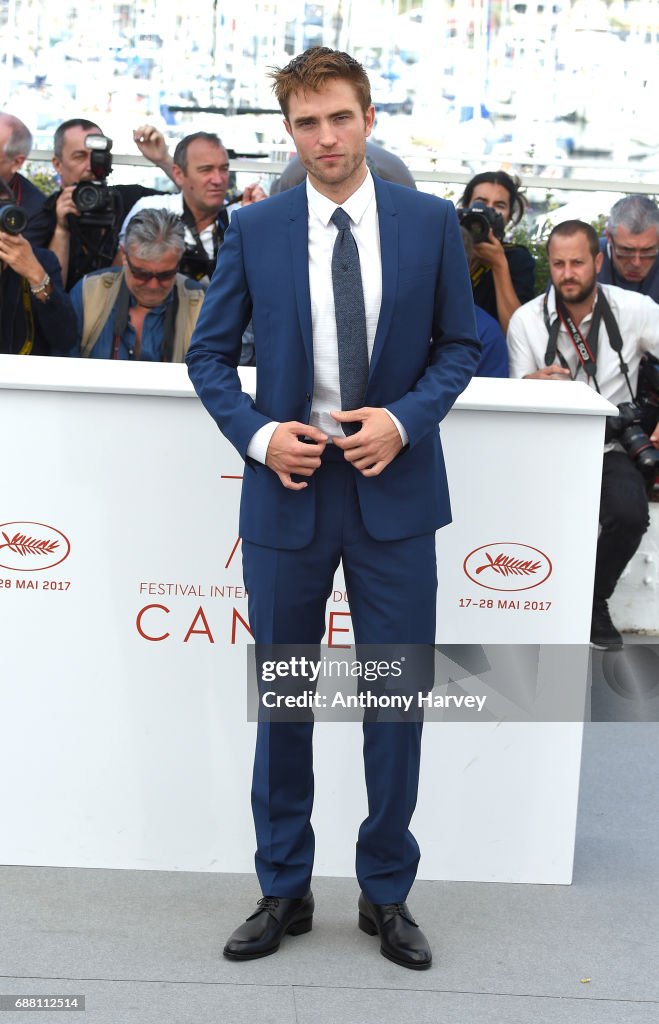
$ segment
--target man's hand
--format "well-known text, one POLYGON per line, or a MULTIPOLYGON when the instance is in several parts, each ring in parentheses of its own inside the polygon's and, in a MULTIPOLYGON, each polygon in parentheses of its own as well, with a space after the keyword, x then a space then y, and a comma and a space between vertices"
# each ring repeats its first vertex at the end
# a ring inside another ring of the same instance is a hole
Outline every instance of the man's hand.
POLYGON ((525 375, 524 379, 560 380, 567 380, 571 379, 571 375, 569 369, 564 368, 558 364, 552 364, 552 365, 544 367, 532 373, 525 375))
POLYGON ((362 422, 362 427, 358 432, 347 437, 340 435, 332 438, 333 442, 344 451, 344 458, 366 477, 378 476, 402 449, 403 443, 397 427, 387 412, 383 408, 363 407, 349 412, 331 412, 332 417, 339 423, 362 422))
POLYGON ((267 194, 259 183, 256 182, 249 185, 244 189, 241 202, 241 206, 249 205, 267 198, 267 194))
POLYGON ((30 243, 20 235, 11 235, 0 231, 0 259, 20 276, 26 278, 31 286, 37 287, 45 278, 46 272, 35 256, 30 243))
POLYGON ((473 249, 473 253, 480 263, 493 269, 507 264, 506 254, 503 245, 490 228, 487 240, 474 245, 473 249))
POLYGON ((659 422, 649 438, 651 442, 655 448, 659 449, 659 422))
POLYGON ((68 232, 69 228, 66 217, 70 214, 80 217, 80 212, 75 205, 72 198, 74 189, 77 186, 71 185, 63 188, 60 195, 57 200, 55 210, 57 227, 68 232))
POLYGON ((170 161, 170 157, 166 141, 164 136, 158 129, 151 125, 146 124, 140 126, 133 131, 133 139, 143 156, 156 165, 160 166, 170 161))
POLYGON ((282 485, 288 489, 301 490, 309 485, 305 482, 293 482, 292 474, 307 477, 311 477, 321 464, 321 456, 328 440, 327 435, 311 425, 295 421, 290 421, 279 424, 273 433, 267 450, 265 464, 277 474, 282 485), (304 437, 316 443, 309 444, 300 439, 304 437))

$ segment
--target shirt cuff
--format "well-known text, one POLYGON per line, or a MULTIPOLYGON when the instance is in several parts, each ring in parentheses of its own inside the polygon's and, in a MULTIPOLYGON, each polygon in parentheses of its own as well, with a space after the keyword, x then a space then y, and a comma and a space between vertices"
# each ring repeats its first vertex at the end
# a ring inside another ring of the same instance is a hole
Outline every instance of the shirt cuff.
POLYGON ((278 421, 272 421, 259 428, 252 437, 248 445, 246 456, 265 465, 268 446, 274 432, 279 425, 278 421))
POLYGON ((409 438, 406 430, 398 418, 385 407, 384 410, 389 416, 395 425, 400 435, 404 448, 409 442, 409 438))

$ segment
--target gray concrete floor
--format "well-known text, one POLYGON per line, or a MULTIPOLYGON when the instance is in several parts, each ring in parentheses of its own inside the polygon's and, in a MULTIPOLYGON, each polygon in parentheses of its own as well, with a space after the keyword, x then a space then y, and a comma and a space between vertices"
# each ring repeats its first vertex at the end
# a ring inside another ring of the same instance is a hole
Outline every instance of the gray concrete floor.
MULTIPOLYGON (((659 726, 653 723, 594 723, 586 726, 574 884, 570 887, 464 883, 418 882, 409 901, 433 947, 436 964, 427 972, 400 969, 379 955, 377 941, 356 928, 356 882, 344 879, 318 878, 313 885, 318 907, 311 934, 285 939, 277 955, 240 965, 220 956, 225 936, 246 916, 259 894, 250 876, 159 872, 0 867, 0 994, 86 995, 85 1013, 40 1012, 35 1019, 43 1023, 81 1020, 88 1024, 352 1024, 618 1024, 655 1024, 659 1019, 659 726)), ((0 1021, 17 1019, 11 1011, 0 1021)))

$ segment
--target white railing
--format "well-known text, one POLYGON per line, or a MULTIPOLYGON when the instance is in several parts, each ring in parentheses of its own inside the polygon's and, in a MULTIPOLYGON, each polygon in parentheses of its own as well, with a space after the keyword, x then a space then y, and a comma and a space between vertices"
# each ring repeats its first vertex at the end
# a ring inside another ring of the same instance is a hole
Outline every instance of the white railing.
MULTIPOLYGON (((521 171, 526 191, 539 190, 555 192, 605 192, 625 194, 638 193, 653 195, 659 193, 659 173, 657 182, 646 183, 622 177, 612 180, 601 180, 594 175, 588 178, 574 177, 560 177, 528 174, 521 171)), ((452 185, 464 185, 473 177, 474 171, 419 170, 410 165, 410 169, 416 181, 452 185)), ((232 159, 231 168, 237 172, 250 172, 275 177, 281 173, 283 165, 281 161, 252 159, 232 159)), ((131 166, 155 170, 154 165, 139 154, 125 154, 113 153, 113 163, 117 166, 131 166)), ((557 171, 581 172, 585 170, 596 172, 596 165, 591 161, 581 161, 572 159, 563 161, 556 167, 557 171)), ((31 162, 51 164, 52 150, 34 150, 29 157, 31 162)), ((484 156, 476 157, 468 157, 470 163, 479 164, 485 169, 500 165, 500 160, 493 161, 484 156)), ((607 171, 625 170, 607 164, 607 171)), ((517 166, 524 167, 525 163, 522 159, 517 166)))

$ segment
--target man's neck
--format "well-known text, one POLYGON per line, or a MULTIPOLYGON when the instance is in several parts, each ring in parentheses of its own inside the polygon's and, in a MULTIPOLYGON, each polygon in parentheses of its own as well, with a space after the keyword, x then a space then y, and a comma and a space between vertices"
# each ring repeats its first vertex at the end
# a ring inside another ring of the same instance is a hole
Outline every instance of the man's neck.
POLYGON ((596 296, 596 287, 589 297, 585 300, 579 303, 569 303, 561 299, 562 304, 574 324, 578 327, 585 317, 592 313, 594 307, 596 296))
POLYGON ((367 176, 368 171, 365 160, 359 170, 364 173, 352 175, 349 180, 332 185, 331 183, 321 182, 317 179, 311 176, 311 183, 318 192, 335 203, 340 206, 348 200, 363 184, 367 176))
POLYGON ((219 209, 214 211, 201 210, 192 205, 186 199, 186 204, 194 220, 196 229, 200 233, 216 221, 220 211, 219 209))

